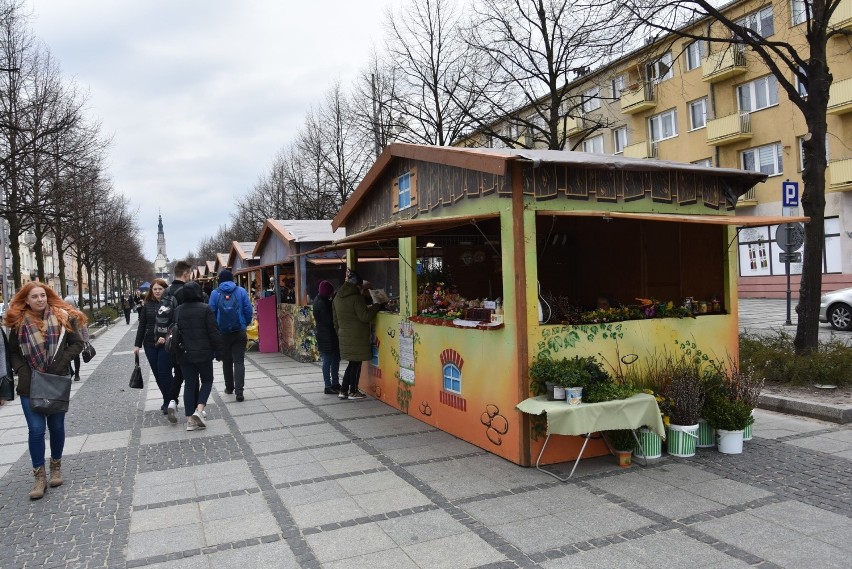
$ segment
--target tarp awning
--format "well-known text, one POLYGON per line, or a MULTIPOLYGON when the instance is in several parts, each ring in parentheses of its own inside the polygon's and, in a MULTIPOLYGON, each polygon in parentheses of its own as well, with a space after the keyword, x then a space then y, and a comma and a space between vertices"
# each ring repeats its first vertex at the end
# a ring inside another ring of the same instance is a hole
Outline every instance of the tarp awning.
POLYGON ((459 216, 423 219, 415 219, 401 220, 373 229, 357 233, 335 241, 332 243, 301 254, 302 255, 344 249, 355 248, 400 238, 417 236, 441 230, 450 229, 493 219, 499 219, 499 213, 495 212, 472 216, 459 216))
POLYGON ((653 221, 739 226, 747 227, 799 222, 808 222, 811 218, 804 216, 745 216, 669 214, 663 213, 640 213, 593 210, 574 210, 570 211, 548 210, 541 210, 536 213, 544 217, 550 216, 599 217, 603 219, 631 219, 653 221))

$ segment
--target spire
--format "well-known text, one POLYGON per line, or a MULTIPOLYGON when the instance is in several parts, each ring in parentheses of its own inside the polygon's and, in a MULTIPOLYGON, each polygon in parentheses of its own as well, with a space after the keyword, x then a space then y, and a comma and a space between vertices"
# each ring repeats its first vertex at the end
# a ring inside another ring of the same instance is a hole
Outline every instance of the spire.
POLYGON ((162 218, 161 213, 159 213, 158 233, 159 234, 163 234, 164 232, 162 218))

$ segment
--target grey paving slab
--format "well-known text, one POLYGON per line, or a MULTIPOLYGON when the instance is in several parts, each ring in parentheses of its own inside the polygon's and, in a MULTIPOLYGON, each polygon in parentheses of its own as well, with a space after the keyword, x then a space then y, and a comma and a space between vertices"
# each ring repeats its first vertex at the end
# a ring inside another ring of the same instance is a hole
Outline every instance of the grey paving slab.
POLYGON ((613 545, 613 549, 626 555, 635 561, 646 566, 653 567, 676 569, 687 567, 704 567, 721 564, 727 564, 731 562, 730 557, 707 544, 699 542, 676 531, 671 531, 652 535, 636 540, 627 541, 613 545))
POLYGON ((462 534, 454 535, 425 542, 402 546, 403 551, 421 567, 439 569, 464 569, 504 560, 505 556, 499 552, 481 538, 470 531, 462 534))
POLYGON ((631 568, 643 569, 657 567, 657 565, 646 565, 635 560, 632 556, 610 547, 603 549, 595 549, 588 551, 580 551, 567 557, 546 561, 540 565, 546 569, 598 569, 631 568))
POLYGON ((200 523, 195 523, 158 529, 131 534, 129 537, 127 559, 132 560, 172 553, 203 547, 206 545, 204 537, 204 529, 200 523))
POLYGON ((353 498, 348 496, 334 498, 290 507, 291 514, 298 525, 305 527, 315 527, 327 524, 357 519, 369 514, 353 498))
POLYGON ((305 538, 311 548, 315 551, 318 559, 322 563, 361 556, 380 551, 397 548, 395 543, 376 523, 343 528, 338 530, 309 535, 305 538))
POLYGON ((297 569, 301 567, 286 542, 282 541, 216 552, 206 557, 210 569, 258 568, 297 569))
POLYGON ((292 509, 298 506, 307 505, 313 505, 319 503, 333 503, 333 501, 349 497, 349 495, 342 485, 340 480, 330 480, 319 482, 278 489, 278 492, 285 506, 292 509))
POLYGON ((377 514, 391 511, 425 506, 431 504, 431 500, 415 488, 409 486, 389 489, 384 489, 364 494, 360 494, 353 496, 354 501, 369 515, 377 514))
POLYGON ((330 569, 417 569, 418 565, 402 551, 398 549, 391 549, 368 554, 323 564, 323 567, 330 569))
POLYGON ((399 545, 407 545, 426 542, 441 538, 468 532, 467 528, 444 511, 430 511, 411 515, 394 518, 378 522, 378 526, 399 545))

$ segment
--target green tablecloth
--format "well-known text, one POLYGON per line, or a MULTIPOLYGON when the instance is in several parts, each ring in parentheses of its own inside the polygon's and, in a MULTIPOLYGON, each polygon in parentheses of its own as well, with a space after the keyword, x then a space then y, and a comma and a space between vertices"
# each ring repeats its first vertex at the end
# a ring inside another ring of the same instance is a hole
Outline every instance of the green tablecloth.
POLYGON ((544 395, 526 399, 515 407, 525 413, 535 415, 547 413, 547 434, 580 435, 594 432, 621 429, 635 429, 646 426, 665 439, 665 428, 654 396, 642 392, 626 399, 595 403, 581 403, 577 405, 570 405, 565 401, 547 401, 544 395))

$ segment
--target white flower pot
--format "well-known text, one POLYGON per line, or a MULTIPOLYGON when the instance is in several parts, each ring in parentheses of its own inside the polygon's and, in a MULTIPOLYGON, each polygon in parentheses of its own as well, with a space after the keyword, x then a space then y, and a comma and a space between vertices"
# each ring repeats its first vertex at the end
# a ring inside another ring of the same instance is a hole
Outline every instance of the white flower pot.
POLYGON ((718 451, 725 454, 741 454, 743 449, 743 430, 728 431, 721 429, 717 429, 718 443, 718 451))

